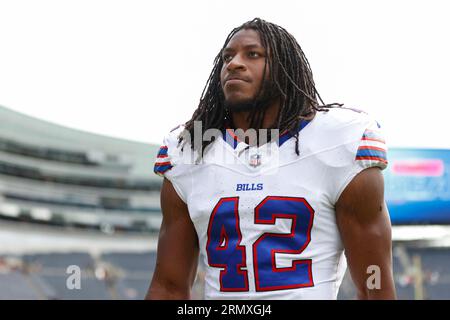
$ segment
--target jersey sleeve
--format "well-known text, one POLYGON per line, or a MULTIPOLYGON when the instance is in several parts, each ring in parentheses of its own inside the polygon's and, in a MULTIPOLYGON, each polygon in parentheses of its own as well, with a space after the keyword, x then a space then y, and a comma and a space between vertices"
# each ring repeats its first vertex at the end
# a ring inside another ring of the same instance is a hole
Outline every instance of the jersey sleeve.
POLYGON ((168 148, 167 144, 163 144, 160 148, 157 154, 157 155, 154 166, 154 173, 164 178, 164 174, 168 171, 173 168, 173 166, 168 154, 168 148))
POLYGON ((386 168, 388 163, 387 158, 387 149, 385 139, 380 127, 376 121, 372 121, 369 125, 364 131, 360 140, 356 154, 355 159, 358 165, 363 168, 378 167, 382 170, 386 168))
POLYGON ((379 124, 375 120, 368 116, 362 116, 356 124, 350 128, 347 137, 352 137, 341 148, 340 154, 341 158, 340 166, 334 170, 332 198, 333 205, 337 202, 340 196, 347 186, 353 179, 356 175, 365 169, 373 167, 377 167, 383 171, 387 167, 388 163, 386 143, 383 132, 379 124))
MULTIPOLYGON (((179 136, 184 127, 180 126, 171 131, 163 140, 163 142, 158 151, 156 157, 154 164, 154 173, 169 180, 172 184, 175 190, 181 199, 186 202, 190 184, 191 183, 189 178, 190 166, 183 156, 183 152, 179 143, 179 136)), ((188 149, 191 147, 187 146, 183 149, 188 149)))

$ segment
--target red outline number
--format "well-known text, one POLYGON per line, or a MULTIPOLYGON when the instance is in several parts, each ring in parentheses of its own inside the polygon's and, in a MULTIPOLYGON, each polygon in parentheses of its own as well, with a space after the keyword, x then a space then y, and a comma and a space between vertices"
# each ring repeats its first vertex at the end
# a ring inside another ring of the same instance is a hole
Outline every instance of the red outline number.
MULTIPOLYGON (((256 292, 282 290, 314 286, 312 271, 312 259, 302 259, 292 260, 291 267, 276 267, 276 254, 301 254, 310 243, 314 217, 314 210, 304 198, 276 196, 268 196, 258 204, 254 210, 255 215, 254 220, 255 224, 275 225, 277 219, 288 219, 292 221, 290 233, 264 233, 252 244, 253 264, 255 279, 256 292)), ((220 292, 240 292, 249 290, 245 248, 241 243, 242 237, 240 228, 238 207, 239 197, 221 198, 215 206, 209 220, 206 249, 209 266, 222 269, 220 273, 220 292)))

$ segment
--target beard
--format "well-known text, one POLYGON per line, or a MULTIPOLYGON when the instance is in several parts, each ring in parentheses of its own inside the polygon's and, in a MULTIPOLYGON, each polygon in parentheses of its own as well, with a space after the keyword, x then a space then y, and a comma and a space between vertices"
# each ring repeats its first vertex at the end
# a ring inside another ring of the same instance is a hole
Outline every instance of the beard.
POLYGON ((275 90, 275 85, 269 83, 269 81, 265 81, 263 85, 264 87, 261 93, 257 96, 253 98, 238 101, 234 101, 224 100, 224 106, 228 111, 233 112, 249 112, 253 110, 263 110, 269 106, 272 102, 280 96, 276 89, 275 90))
POLYGON ((232 112, 249 112, 255 108, 258 103, 256 98, 252 98, 252 99, 243 100, 239 101, 231 101, 225 100, 224 105, 226 109, 232 112))

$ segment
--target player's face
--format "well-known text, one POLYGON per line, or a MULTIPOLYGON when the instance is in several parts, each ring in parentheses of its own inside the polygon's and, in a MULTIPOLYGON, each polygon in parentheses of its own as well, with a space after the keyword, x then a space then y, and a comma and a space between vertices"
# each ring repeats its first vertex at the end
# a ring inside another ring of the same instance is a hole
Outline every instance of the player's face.
MULTIPOLYGON (((260 37, 258 32, 252 29, 244 29, 237 32, 231 39, 224 49, 222 53, 223 66, 221 72, 221 84, 227 106, 236 106, 248 104, 256 99, 263 81, 265 63, 266 51, 261 42, 260 37)), ((266 68, 266 80, 268 77, 268 65, 266 68)))

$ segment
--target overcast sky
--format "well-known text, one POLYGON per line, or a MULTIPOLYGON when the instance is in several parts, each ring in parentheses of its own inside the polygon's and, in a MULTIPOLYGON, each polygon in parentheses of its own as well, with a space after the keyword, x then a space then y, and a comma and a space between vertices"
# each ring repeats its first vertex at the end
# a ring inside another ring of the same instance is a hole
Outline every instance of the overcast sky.
POLYGON ((68 126, 94 132, 146 142, 159 143, 168 130, 190 118, 211 70, 214 58, 232 28, 257 16, 283 26, 297 38, 311 64, 317 88, 326 103, 341 102, 350 107, 360 108, 374 115, 383 126, 389 146, 405 146, 450 148, 449 98, 450 50, 449 36, 450 26, 448 1, 429 0, 425 1, 260 1, 135 1, 65 0, 49 1, 0 0, 0 105, 37 117, 68 126))

